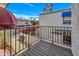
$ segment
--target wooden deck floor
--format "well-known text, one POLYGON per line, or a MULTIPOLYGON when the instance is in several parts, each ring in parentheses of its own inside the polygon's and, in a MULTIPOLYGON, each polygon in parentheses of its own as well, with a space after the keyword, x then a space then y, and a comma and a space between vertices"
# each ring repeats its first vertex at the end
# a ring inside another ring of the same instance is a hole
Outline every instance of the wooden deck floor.
POLYGON ((60 47, 56 45, 52 45, 51 43, 41 40, 39 42, 30 47, 30 50, 27 50, 20 54, 19 56, 72 56, 72 54, 71 50, 61 47, 60 47))

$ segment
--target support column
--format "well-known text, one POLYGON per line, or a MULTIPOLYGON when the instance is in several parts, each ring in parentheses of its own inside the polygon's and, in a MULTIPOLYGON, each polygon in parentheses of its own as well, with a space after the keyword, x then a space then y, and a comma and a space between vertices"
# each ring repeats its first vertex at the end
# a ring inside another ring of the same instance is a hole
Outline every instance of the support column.
POLYGON ((72 51, 73 55, 78 56, 79 56, 79 4, 77 3, 75 4, 74 2, 72 9, 72 51))

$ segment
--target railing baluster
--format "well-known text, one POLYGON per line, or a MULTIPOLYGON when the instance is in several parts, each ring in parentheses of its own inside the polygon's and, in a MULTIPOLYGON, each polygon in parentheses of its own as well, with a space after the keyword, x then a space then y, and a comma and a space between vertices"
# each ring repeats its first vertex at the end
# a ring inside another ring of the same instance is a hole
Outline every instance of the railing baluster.
POLYGON ((55 27, 53 25, 53 40, 55 43, 55 27))
POLYGON ((6 53, 5 48, 5 44, 6 36, 6 32, 4 28, 4 42, 3 40, 4 46, 4 57, 5 55, 5 51, 6 53))
POLYGON ((49 36, 49 25, 48 28, 48 35, 47 36, 49 41, 50 41, 49 36))
POLYGON ((50 25, 50 37, 49 38, 52 42, 51 37, 52 32, 51 29, 52 27, 50 25))
POLYGON ((46 39, 49 40, 48 37, 48 26, 46 26, 46 39))
POLYGON ((58 29, 57 31, 58 27, 56 27, 56 42, 59 43, 58 40, 58 29))
POLYGON ((19 32, 19 52, 20 50, 20 28, 18 28, 19 32))
POLYGON ((16 31, 17 29, 15 27, 15 55, 16 53, 16 33, 17 35, 16 31))
POLYGON ((54 30, 52 26, 52 43, 53 45, 54 35, 54 30))
POLYGON ((32 45, 33 42, 32 37, 33 39, 32 35, 34 35, 33 30, 32 31, 33 27, 31 25, 30 28, 30 41, 32 45))
POLYGON ((67 41, 68 41, 67 45, 71 45, 71 36, 70 32, 71 34, 70 29, 71 28, 67 28, 67 36, 68 34, 67 41))
MULTIPOLYGON (((29 49, 29 29, 28 31, 28 51, 29 49)), ((29 28, 29 27, 28 26, 28 28, 29 28)))
POLYGON ((10 28, 10 57, 12 54, 12 49, 11 51, 12 42, 12 38, 11 33, 12 35, 11 30, 10 28))
POLYGON ((55 41, 57 44, 57 33, 56 28, 58 27, 55 27, 55 41))
POLYGON ((38 29, 38 38, 41 40, 40 36, 41 32, 41 25, 38 29))
POLYGON ((56 42, 59 43, 58 40, 58 26, 56 29, 56 33, 57 33, 56 35, 57 39, 56 37, 56 42))
POLYGON ((66 36, 65 29, 64 27, 63 34, 63 44, 65 45, 66 36))
POLYGON ((50 28, 48 25, 48 39, 50 40, 49 36, 50 37, 49 27, 50 28))
POLYGON ((31 44, 32 44, 31 39, 31 30, 30 32, 31 27, 30 25, 29 30, 29 49, 31 44))
POLYGON ((43 28, 42 26, 41 28, 41 32, 42 30, 41 34, 43 34, 42 37, 42 39, 45 39, 45 35, 46 37, 45 33, 45 27, 43 28), (44 35, 44 36, 43 37, 43 35, 44 35))
MULTIPOLYGON (((26 35, 24 31, 23 33, 23 37, 24 35, 23 40, 23 50, 25 48, 26 42, 24 41, 26 41, 25 37, 26 35)), ((26 31, 26 30, 25 29, 25 31, 26 31)))
POLYGON ((61 38, 60 40, 61 34, 61 29, 60 28, 62 27, 59 27, 59 42, 61 45, 61 38))
POLYGON ((56 26, 55 28, 55 43, 56 41, 56 26))
POLYGON ((48 29, 49 27, 47 25, 47 35, 46 33, 47 37, 48 41, 49 39, 48 38, 49 32, 48 34, 48 29))
POLYGON ((57 40, 60 44, 59 39, 59 26, 57 29, 57 34, 58 32, 57 36, 57 40))
POLYGON ((71 38, 70 42, 70 46, 72 46, 71 39, 72 41, 72 31, 70 27, 70 40, 71 38))
POLYGON ((45 38, 43 39, 46 39, 46 27, 44 28, 45 32, 44 35, 45 33, 45 38))
POLYGON ((47 31, 48 27, 46 25, 46 39, 48 40, 47 34, 48 36, 47 31))
POLYGON ((45 27, 42 26, 41 29, 41 34, 43 34, 42 37, 42 39, 45 39, 46 35, 45 33, 46 33, 45 27))
MULTIPOLYGON (((25 36, 24 36, 26 29, 22 34, 23 37, 22 41, 22 45, 23 43, 22 49, 24 49, 24 40, 25 36)), ((22 29, 24 29, 23 27, 22 29)))
POLYGON ((47 34, 46 29, 46 25, 45 27, 45 39, 47 39, 46 36, 46 32, 47 34))
POLYGON ((63 44, 63 27, 61 27, 61 35, 62 33, 61 38, 61 42, 62 40, 61 44, 63 44))
POLYGON ((39 31, 39 35, 40 37, 38 38, 42 39, 41 35, 42 31, 41 27, 42 29, 42 26, 41 26, 39 31))

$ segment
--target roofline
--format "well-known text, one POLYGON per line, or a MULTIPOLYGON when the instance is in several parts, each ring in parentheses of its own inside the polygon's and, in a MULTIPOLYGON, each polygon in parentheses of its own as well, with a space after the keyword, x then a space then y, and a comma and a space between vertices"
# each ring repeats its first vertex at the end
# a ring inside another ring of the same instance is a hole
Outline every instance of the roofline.
POLYGON ((66 8, 68 9, 60 10, 56 11, 47 13, 42 13, 39 15, 44 15, 54 13, 61 12, 69 10, 71 10, 71 8, 66 8))
POLYGON ((31 20, 27 20, 17 19, 17 21, 33 21, 31 20))

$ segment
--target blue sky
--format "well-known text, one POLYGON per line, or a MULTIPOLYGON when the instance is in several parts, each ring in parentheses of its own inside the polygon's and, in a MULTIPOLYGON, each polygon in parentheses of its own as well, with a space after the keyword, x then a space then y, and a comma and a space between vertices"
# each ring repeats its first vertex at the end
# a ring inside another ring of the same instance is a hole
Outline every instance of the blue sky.
MULTIPOLYGON (((46 4, 44 3, 10 3, 6 9, 13 13, 17 18, 24 18, 28 19, 32 17, 33 18, 38 18, 40 13, 42 13, 44 8, 46 4)), ((64 3, 54 3, 52 9, 54 10, 52 11, 62 10, 67 8, 71 8, 72 6, 72 4, 64 3)))

